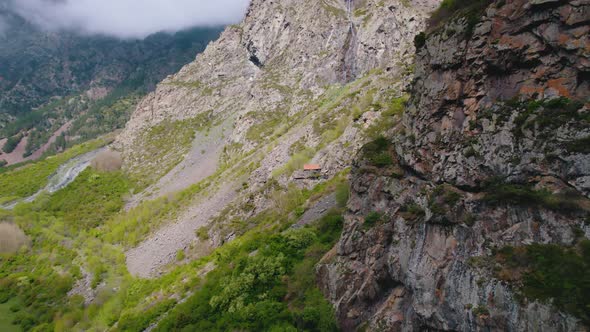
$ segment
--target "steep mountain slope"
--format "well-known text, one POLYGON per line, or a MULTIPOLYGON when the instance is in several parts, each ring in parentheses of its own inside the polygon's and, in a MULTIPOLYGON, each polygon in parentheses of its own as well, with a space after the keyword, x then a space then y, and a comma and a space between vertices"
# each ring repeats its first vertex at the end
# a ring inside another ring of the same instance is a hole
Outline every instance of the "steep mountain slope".
MULTIPOLYGON (((195 61, 167 79, 141 103, 114 147, 121 150, 125 159, 124 171, 105 172, 94 168, 86 169, 69 186, 53 194, 40 194, 34 202, 18 204, 12 211, 1 211, 0 219, 19 225, 32 240, 31 246, 0 261, 0 308, 6 300, 15 311, 14 323, 28 329, 140 331, 196 330, 200 331, 261 330, 286 330, 337 331, 332 308, 321 295, 314 282, 314 265, 339 237, 342 222, 341 209, 348 196, 347 177, 349 165, 361 146, 399 119, 406 96, 403 88, 410 82, 414 52, 412 42, 416 33, 424 28, 428 12, 437 7, 435 1, 270 1, 254 0, 243 24, 231 27, 195 61), (303 166, 306 162, 320 163, 323 172, 304 173, 303 166)), ((46 185, 45 176, 55 171, 68 158, 93 148, 89 145, 1 175, 3 202, 27 197, 46 185)))
MULTIPOLYGON (((143 40, 122 40, 100 36, 82 36, 69 32, 45 32, 16 14, 2 1, 0 5, 0 20, 4 25, 0 38, 0 137, 5 138, 13 137, 24 138, 17 155, 4 158, 8 161, 30 155, 41 148, 59 128, 67 124, 67 135, 70 140, 89 139, 122 127, 140 96, 154 89, 155 85, 168 75, 177 71, 203 50, 209 41, 218 37, 222 28, 197 28, 170 35, 163 33, 152 35, 143 40)), ((4 151, 10 153, 10 148, 4 151)))
MULTIPOLYGON (((154 273, 155 269, 173 261, 176 253, 198 240, 193 234, 199 228, 207 226, 211 245, 217 246, 239 235, 249 228, 246 221, 237 231, 228 218, 249 218, 273 206, 267 189, 274 181, 282 188, 296 182, 300 187, 311 187, 319 183, 321 178, 295 179, 306 162, 319 163, 322 168, 322 178, 331 178, 344 170, 375 127, 396 115, 388 109, 392 100, 403 98, 403 87, 408 82, 414 51, 412 42, 416 33, 422 29, 428 12, 436 7, 436 2, 420 1, 411 2, 387 1, 285 1, 279 2, 253 1, 242 24, 228 28, 217 41, 177 74, 168 78, 151 94, 141 102, 118 141, 125 158, 127 170, 146 185, 157 181, 186 158, 203 158, 221 160, 212 168, 206 196, 191 202, 172 224, 129 253, 128 261, 131 271, 143 276, 154 273), (201 145, 200 134, 195 141, 190 130, 213 131, 224 123, 230 124, 212 154, 193 148, 201 145), (223 211, 224 218, 209 225, 211 217, 223 211), (213 205, 208 197, 216 197, 213 205), (232 192, 241 188, 238 196, 232 192), (220 190, 226 194, 214 194, 220 190)), ((161 182, 148 188, 151 198, 168 191, 161 182)), ((202 178, 185 181, 185 188, 202 178)))
POLYGON ((193 62, 165 80, 139 104, 126 128, 109 148, 123 155, 123 169, 98 167, 108 162, 98 160, 58 192, 34 194, 48 185, 46 178, 108 143, 99 139, 38 162, 0 174, 0 204, 26 199, 11 210, 0 210, 0 220, 23 238, 24 247, 0 255, 0 312, 10 312, 3 325, 29 330, 80 331, 585 331, 588 321, 590 259, 588 121, 588 2, 576 0, 443 1, 417 0, 253 0, 243 23, 230 27, 193 62))
POLYGON ((462 11, 418 41, 419 49, 411 100, 402 122, 388 133, 389 139, 368 146, 355 162, 351 182, 353 191, 344 232, 338 246, 321 263, 318 278, 326 294, 337 307, 337 314, 344 330, 352 330, 361 326, 373 330, 404 331, 583 331, 590 321, 588 314, 588 264, 590 243, 589 158, 590 117, 588 69, 589 55, 590 3, 582 1, 516 1, 495 1, 485 10, 462 11), (377 153, 387 154, 393 162, 385 167, 375 167, 370 157, 377 153))

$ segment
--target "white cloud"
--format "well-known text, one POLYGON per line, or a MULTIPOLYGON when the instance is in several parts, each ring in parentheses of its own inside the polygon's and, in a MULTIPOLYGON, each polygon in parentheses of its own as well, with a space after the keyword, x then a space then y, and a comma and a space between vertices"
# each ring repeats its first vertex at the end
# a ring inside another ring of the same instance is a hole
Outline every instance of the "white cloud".
POLYGON ((173 32, 196 26, 208 26, 229 24, 239 22, 243 16, 250 0, 11 0, 10 8, 31 22, 46 29, 55 30, 68 30, 88 34, 100 34, 124 38, 142 38, 153 33, 164 31, 173 32))

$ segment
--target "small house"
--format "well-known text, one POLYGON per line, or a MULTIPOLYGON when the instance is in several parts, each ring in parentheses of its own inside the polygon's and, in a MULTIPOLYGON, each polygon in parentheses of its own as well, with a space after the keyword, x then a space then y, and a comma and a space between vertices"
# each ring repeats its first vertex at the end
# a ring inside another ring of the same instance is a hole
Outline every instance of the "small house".
POLYGON ((311 172, 309 173, 316 172, 320 173, 322 169, 320 165, 314 164, 307 164, 305 165, 304 166, 304 171, 307 172, 311 172))
POLYGON ((303 166, 303 170, 296 171, 293 175, 293 178, 297 180, 313 179, 317 179, 321 177, 322 166, 315 164, 307 164, 303 166))

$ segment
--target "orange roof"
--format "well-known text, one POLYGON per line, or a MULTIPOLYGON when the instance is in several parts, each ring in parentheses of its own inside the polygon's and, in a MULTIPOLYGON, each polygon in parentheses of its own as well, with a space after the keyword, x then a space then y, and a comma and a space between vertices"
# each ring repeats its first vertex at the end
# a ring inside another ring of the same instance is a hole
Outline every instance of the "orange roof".
POLYGON ((305 165, 304 166, 304 170, 320 170, 322 169, 320 165, 314 164, 307 164, 305 165))

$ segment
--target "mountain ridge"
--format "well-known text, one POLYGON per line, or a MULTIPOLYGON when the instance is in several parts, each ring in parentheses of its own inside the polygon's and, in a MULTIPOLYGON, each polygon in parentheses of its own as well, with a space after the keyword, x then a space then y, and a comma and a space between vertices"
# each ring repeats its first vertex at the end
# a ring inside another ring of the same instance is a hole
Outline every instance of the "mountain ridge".
POLYGON ((0 174, 1 203, 17 203, 13 210, 0 210, 0 224, 22 242, 0 259, 0 311, 9 314, 7 322, 25 329, 84 331, 588 331, 590 256, 589 142, 590 124, 588 96, 589 2, 585 0, 443 0, 253 0, 242 23, 227 27, 218 39, 177 73, 169 76, 139 102, 124 130, 112 142, 106 139, 92 141, 36 163, 0 174), (47 185, 45 177, 67 165, 80 172, 75 158, 107 145, 103 152, 67 186, 52 194, 37 191, 47 185))
POLYGON ((0 40, 0 60, 3 64, 0 70, 0 137, 20 140, 24 135, 28 139, 23 143, 26 153, 19 149, 18 155, 11 154, 12 149, 5 147, 5 152, 11 155, 6 158, 12 164, 22 160, 23 153, 27 157, 38 151, 37 155, 42 154, 48 149, 44 146, 55 131, 72 120, 65 137, 71 144, 94 138, 124 126, 132 107, 136 104, 140 96, 152 90, 158 82, 195 58, 195 54, 203 50, 207 43, 218 36, 222 28, 196 28, 171 34, 161 33, 152 35, 142 40, 124 40, 103 36, 80 35, 69 31, 45 31, 4 7, 0 13, 5 25, 0 40))

